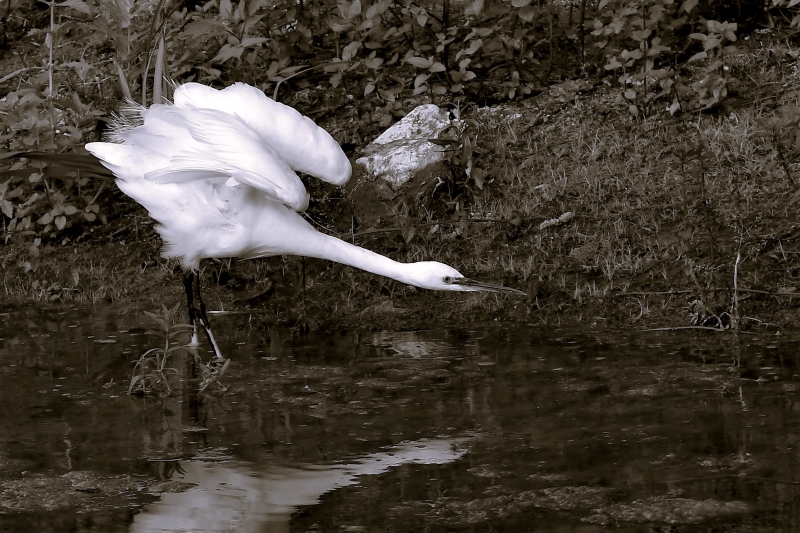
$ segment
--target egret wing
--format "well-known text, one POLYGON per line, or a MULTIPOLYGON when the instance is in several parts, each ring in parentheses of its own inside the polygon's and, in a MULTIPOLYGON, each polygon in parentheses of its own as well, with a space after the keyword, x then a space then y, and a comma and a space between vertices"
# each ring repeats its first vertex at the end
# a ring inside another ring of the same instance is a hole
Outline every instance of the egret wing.
MULTIPOLYGON (((144 178, 149 181, 157 184, 172 183, 187 183, 199 180, 218 178, 223 178, 227 179, 232 178, 232 172, 230 171, 208 169, 196 166, 196 161, 193 161, 191 166, 182 167, 178 165, 170 165, 145 173, 144 178)), ((171 159, 170 163, 176 162, 171 159)))
POLYGON ((238 183, 246 184, 262 191, 268 196, 297 210, 302 210, 307 206, 308 196, 300 179, 278 155, 261 141, 251 128, 236 117, 216 110, 193 110, 181 109, 170 106, 152 106, 144 115, 144 125, 119 135, 126 142, 169 157, 169 164, 143 173, 144 178, 154 183, 184 183, 200 179, 217 178, 232 178, 238 183))
POLYGON ((168 157, 131 145, 101 142, 93 142, 85 145, 86 149, 100 160, 101 164, 110 170, 116 176, 126 180, 138 177, 143 173, 169 164, 168 157))
POLYGON ((214 109, 236 116, 255 131, 261 140, 273 150, 294 170, 306 173, 333 184, 341 185, 347 182, 351 174, 350 162, 336 141, 323 129, 291 107, 274 101, 258 89, 242 83, 237 83, 221 91, 195 83, 187 83, 177 89, 174 96, 175 107, 186 109, 214 109))

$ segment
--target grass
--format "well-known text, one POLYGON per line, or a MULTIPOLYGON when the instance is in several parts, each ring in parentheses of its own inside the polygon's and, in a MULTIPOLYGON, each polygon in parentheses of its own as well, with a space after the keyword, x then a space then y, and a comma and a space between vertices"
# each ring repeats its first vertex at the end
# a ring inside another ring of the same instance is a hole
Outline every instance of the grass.
MULTIPOLYGON (((441 253, 466 272, 492 272, 506 282, 524 287, 541 281, 551 285, 559 304, 585 306, 608 297, 611 292, 633 290, 657 292, 691 288, 711 313, 721 313, 732 306, 733 272, 738 250, 742 248, 742 259, 738 267, 739 286, 776 292, 785 285, 786 275, 765 275, 765 270, 775 271, 774 260, 763 247, 771 238, 776 246, 792 241, 791 229, 798 217, 790 197, 794 192, 794 162, 787 163, 775 138, 754 135, 765 128, 758 122, 781 113, 780 105, 795 104, 796 95, 767 107, 756 104, 678 120, 663 115, 636 122, 624 112, 600 113, 595 110, 614 98, 614 92, 601 86, 589 97, 570 102, 548 96, 479 116, 486 130, 497 134, 483 137, 490 143, 482 147, 496 180, 483 191, 476 192, 470 216, 511 221, 519 213, 526 223, 510 230, 502 224, 472 225, 466 233, 469 251, 461 254, 446 247, 441 253), (572 224, 537 232, 538 223, 569 211, 576 213, 572 224), (699 152, 682 160, 674 155, 682 148, 699 152)), ((759 86, 770 83, 778 76, 795 76, 759 65, 758 53, 743 53, 737 59, 740 68, 751 68, 759 86)), ((648 302, 641 302, 637 319, 654 315, 648 302)), ((758 311, 771 313, 768 301, 758 311)), ((796 267, 784 258, 788 272, 796 267)), ((426 241, 417 246, 430 248, 426 241)), ((660 312, 655 320, 666 319, 660 312)))

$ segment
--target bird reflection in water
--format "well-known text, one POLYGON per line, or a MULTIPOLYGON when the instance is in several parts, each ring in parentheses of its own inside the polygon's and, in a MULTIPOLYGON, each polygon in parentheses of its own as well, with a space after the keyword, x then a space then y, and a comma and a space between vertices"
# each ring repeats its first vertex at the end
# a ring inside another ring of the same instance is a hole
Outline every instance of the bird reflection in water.
POLYGON ((317 504, 322 495, 333 490, 358 483, 358 476, 381 474, 394 467, 407 464, 438 465, 455 461, 465 455, 468 439, 425 439, 402 444, 347 464, 260 467, 237 462, 220 462, 184 461, 170 465, 173 480, 194 485, 184 492, 162 494, 158 502, 148 506, 135 517, 130 533, 193 532, 289 532, 291 515, 301 506, 317 504))

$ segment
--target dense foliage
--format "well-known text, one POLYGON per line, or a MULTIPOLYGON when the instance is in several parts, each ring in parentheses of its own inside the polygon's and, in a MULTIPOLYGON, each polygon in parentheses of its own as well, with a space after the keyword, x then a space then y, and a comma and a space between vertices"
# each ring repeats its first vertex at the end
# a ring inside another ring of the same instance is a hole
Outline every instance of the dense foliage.
MULTIPOLYGON (((383 128, 405 113, 404 98, 420 94, 439 102, 480 103, 527 97, 566 77, 613 75, 633 115, 642 116, 667 108, 670 114, 710 108, 724 101, 732 74, 723 59, 736 48, 737 21, 714 20, 727 6, 699 5, 697 0, 605 0, 562 3, 552 0, 470 1, 356 0, 229 0, 191 1, 73 0, 45 5, 24 0, 7 1, 4 22, 7 36, 28 40, 23 53, 18 46, 4 64, 17 68, 0 80, 5 95, 0 104, 0 142, 7 155, 20 152, 79 153, 123 94, 147 105, 170 89, 152 79, 194 80, 219 86, 238 81, 251 83, 318 118, 343 107, 373 117, 383 128), (682 72, 697 65, 705 73, 690 85, 681 83, 682 72)), ((54 237, 68 240, 104 218, 96 201, 107 183, 91 168, 77 169, 70 161, 39 158, 11 162, 0 185, 0 206, 4 238, 54 237)), ((770 13, 794 15, 796 1, 780 0, 770 5, 770 13)), ((746 22, 765 15, 752 5, 755 14, 746 14, 746 22)))
MULTIPOLYGON (((655 286, 659 295, 676 280, 667 271, 680 270, 679 287, 691 283, 699 321, 736 309, 736 286, 761 284, 774 243, 789 234, 797 201, 800 117, 789 92, 796 77, 794 38, 800 0, 683 1, 659 0, 463 0, 240 0, 180 1, 72 0, 56 3, 15 0, 0 7, 2 25, 0 97, 0 233, 5 242, 23 244, 0 257, 0 268, 13 264, 29 274, 13 291, 35 291, 41 298, 62 299, 83 291, 93 302, 120 286, 101 279, 102 270, 90 262, 87 272, 61 267, 56 281, 47 280, 37 256, 40 243, 72 243, 103 232, 111 242, 153 234, 151 225, 113 188, 109 173, 81 148, 85 142, 98 140, 123 96, 147 105, 170 97, 170 81, 196 81, 220 87, 244 80, 323 124, 347 150, 363 146, 418 104, 431 102, 445 106, 460 119, 433 140, 451 155, 438 179, 421 180, 393 198, 373 202, 376 215, 360 227, 351 224, 363 194, 321 192, 317 197, 346 196, 338 203, 312 204, 312 215, 354 239, 396 231, 401 240, 381 239, 382 252, 410 261, 436 255, 474 272, 490 271, 529 287, 528 310, 550 309, 548 294, 558 294, 558 307, 628 286, 655 286), (515 101, 514 119, 477 108, 515 101), (454 241, 470 235, 472 257, 458 257, 454 241), (123 230, 111 223, 123 214, 132 218, 123 230)), ((352 295, 394 290, 377 281, 373 288, 351 280, 352 295)), ((263 279, 263 272, 234 274, 235 269, 215 277, 263 279)), ((782 294, 792 290, 791 280, 774 280, 782 294)), ((647 306, 640 302, 632 313, 647 316, 647 306)), ((153 261, 144 253, 141 272, 153 261)), ((786 265, 795 256, 781 253, 786 265)))

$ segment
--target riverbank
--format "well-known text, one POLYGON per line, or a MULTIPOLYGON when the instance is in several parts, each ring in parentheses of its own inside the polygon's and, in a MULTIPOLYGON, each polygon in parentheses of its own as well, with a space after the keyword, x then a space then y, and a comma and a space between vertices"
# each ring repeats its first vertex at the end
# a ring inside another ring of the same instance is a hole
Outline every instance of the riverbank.
MULTIPOLYGON (((798 316, 798 265, 795 142, 799 112, 795 107, 797 76, 790 55, 769 54, 761 47, 743 47, 731 60, 732 68, 741 73, 723 107, 679 118, 655 109, 651 118, 633 117, 612 82, 567 81, 534 98, 486 109, 465 109, 461 113, 479 121, 473 160, 480 173, 443 175, 444 186, 431 189, 432 180, 409 183, 392 198, 364 199, 357 183, 343 190, 310 183, 313 201, 309 213, 322 230, 400 261, 437 260, 450 264, 468 276, 521 289, 528 298, 483 294, 436 294, 325 261, 284 257, 250 261, 210 261, 202 268, 206 302, 213 310, 254 311, 266 321, 295 324, 305 316, 313 328, 348 324, 376 328, 420 327, 428 324, 499 319, 552 325, 598 323, 624 328, 700 326, 746 328, 792 325, 798 316), (365 217, 363 205, 372 202, 379 208, 365 217)), ((1 251, 0 266, 5 300, 12 302, 71 300, 81 303, 124 302, 147 309, 161 302, 171 305, 183 298, 178 265, 159 258, 160 241, 146 212, 116 191, 99 197, 104 212, 116 213, 93 231, 55 243, 8 243, 1 251)), ((340 141, 357 128, 333 117, 323 124, 340 141)))

